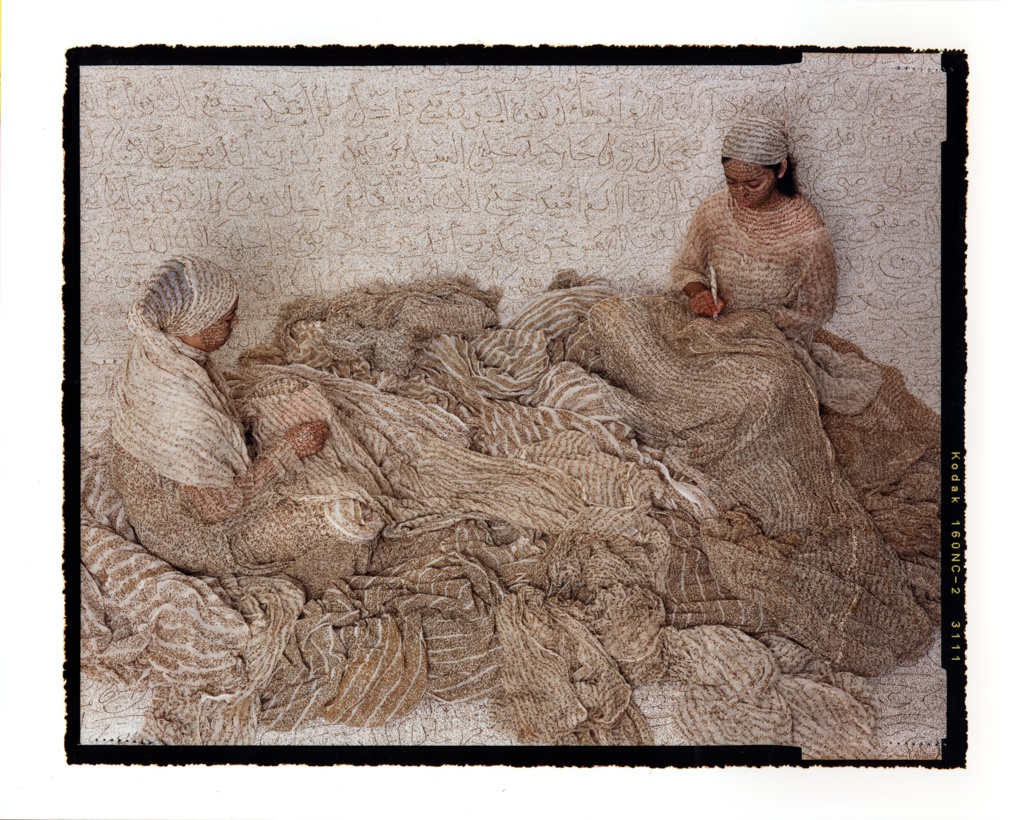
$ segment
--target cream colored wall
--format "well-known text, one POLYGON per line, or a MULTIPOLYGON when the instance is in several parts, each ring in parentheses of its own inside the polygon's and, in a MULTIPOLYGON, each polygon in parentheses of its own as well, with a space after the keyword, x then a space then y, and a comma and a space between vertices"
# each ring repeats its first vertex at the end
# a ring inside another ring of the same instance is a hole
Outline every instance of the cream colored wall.
POLYGON ((936 55, 805 55, 801 64, 777 67, 362 67, 358 68, 198 67, 83 67, 81 77, 83 431, 88 441, 109 419, 109 386, 131 340, 123 324, 127 309, 155 264, 177 252, 206 256, 234 270, 242 286, 242 322, 227 350, 233 354, 265 337, 279 304, 302 294, 326 295, 370 278, 398 282, 428 275, 465 276, 505 289, 507 315, 564 267, 610 279, 625 289, 655 291, 666 287, 668 267, 699 201, 722 185, 719 148, 728 125, 740 113, 764 113, 788 123, 802 188, 831 226, 840 268, 840 300, 831 329, 858 342, 878 360, 900 366, 917 396, 939 408, 939 210, 940 146, 945 130, 945 78, 936 55))

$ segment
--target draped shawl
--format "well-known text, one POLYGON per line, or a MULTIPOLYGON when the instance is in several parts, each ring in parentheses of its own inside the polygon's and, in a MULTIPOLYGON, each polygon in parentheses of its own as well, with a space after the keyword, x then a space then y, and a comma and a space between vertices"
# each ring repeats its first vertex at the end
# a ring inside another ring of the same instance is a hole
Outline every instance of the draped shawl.
POLYGON ((239 294, 230 274, 211 262, 191 257, 182 257, 164 262, 128 315, 128 324, 136 340, 115 385, 116 408, 112 426, 113 439, 128 452, 153 467, 160 474, 179 483, 197 486, 226 486, 248 469, 249 459, 241 426, 230 401, 224 381, 206 353, 181 342, 179 336, 196 334, 229 313, 239 294))

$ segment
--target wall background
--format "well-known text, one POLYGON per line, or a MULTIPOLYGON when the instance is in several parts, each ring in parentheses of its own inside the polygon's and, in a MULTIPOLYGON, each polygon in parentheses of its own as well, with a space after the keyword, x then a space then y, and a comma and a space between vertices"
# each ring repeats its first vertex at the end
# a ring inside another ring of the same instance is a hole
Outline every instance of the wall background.
POLYGON ((802 63, 777 67, 659 66, 358 67, 92 66, 81 71, 82 267, 82 424, 87 443, 108 424, 110 385, 131 343, 123 317, 156 263, 179 252, 206 256, 236 272, 241 286, 241 321, 224 359, 265 338, 281 303, 304 294, 326 295, 367 280, 402 282, 429 275, 464 276, 504 289, 506 316, 565 267, 603 277, 630 291, 659 291, 699 201, 723 185, 718 149, 735 117, 757 112, 787 123, 802 190, 820 210, 833 234, 840 271, 840 302, 830 329, 859 343, 874 359, 900 367, 915 395, 939 409, 940 145, 945 136, 945 79, 938 54, 805 54, 802 63))

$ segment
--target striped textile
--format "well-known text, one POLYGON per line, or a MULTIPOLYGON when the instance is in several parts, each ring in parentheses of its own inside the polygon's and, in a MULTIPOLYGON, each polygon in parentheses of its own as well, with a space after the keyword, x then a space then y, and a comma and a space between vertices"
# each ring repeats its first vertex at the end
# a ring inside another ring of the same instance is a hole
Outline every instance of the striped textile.
POLYGON ((601 345, 608 376, 620 387, 608 389, 608 399, 642 437, 677 449, 677 454, 710 477, 740 508, 702 526, 700 548, 708 557, 712 572, 733 595, 756 603, 772 614, 776 630, 832 660, 838 667, 861 674, 876 674, 924 648, 933 631, 927 612, 919 605, 898 556, 886 545, 839 468, 819 418, 817 398, 806 372, 794 359, 784 338, 764 313, 746 312, 716 323, 682 317, 673 301, 652 297, 606 300, 591 310, 588 322, 601 345))
MULTIPOLYGON (((505 695, 522 737, 529 742, 553 743, 567 737, 584 735, 593 730, 608 730, 620 724, 631 701, 631 688, 611 658, 587 629, 577 620, 557 606, 544 600, 540 592, 528 587, 505 599, 495 614, 502 651, 502 682, 505 695)), ((635 736, 623 739, 628 746, 637 741, 635 736)))
POLYGON ((548 369, 550 364, 546 350, 547 338, 544 332, 534 331, 500 329, 486 331, 472 340, 451 336, 437 336, 423 351, 420 358, 420 367, 444 371, 460 379, 471 389, 482 396, 501 399, 516 397, 531 390, 536 382, 548 369))
POLYGON ((665 629, 664 640, 672 675, 687 681, 675 702, 674 723, 685 744, 704 745, 795 744, 811 759, 842 759, 871 758, 877 755, 871 692, 862 679, 849 674, 832 672, 806 649, 786 639, 771 638, 766 645, 737 630, 717 625, 684 630, 665 629))
POLYGON ((476 699, 493 693, 497 687, 498 661, 492 610, 499 587, 482 565, 457 553, 446 553, 412 561, 375 576, 356 576, 305 607, 279 669, 263 694, 262 722, 277 731, 289 731, 311 715, 354 726, 378 726, 409 712, 426 690, 447 701, 476 699))
POLYGON ((550 338, 566 335, 587 318, 590 309, 599 302, 616 295, 616 291, 607 284, 591 284, 571 288, 548 291, 534 297, 507 323, 506 327, 527 331, 542 331, 550 338))
POLYGON ((184 485, 224 487, 230 485, 235 477, 247 472, 249 460, 242 431, 225 390, 223 380, 207 354, 182 342, 178 337, 197 334, 229 313, 239 294, 230 275, 214 263, 192 257, 180 257, 161 266, 131 310, 127 322, 136 340, 115 383, 115 412, 111 430, 116 443, 161 474, 184 485))
POLYGON ((748 116, 740 119, 732 125, 723 142, 722 156, 744 162, 765 166, 777 165, 787 158, 789 153, 787 136, 782 125, 772 120, 757 116, 748 116))
MULTIPOLYGON (((488 698, 513 742, 570 744, 648 744, 654 737, 633 690, 644 683, 672 681, 672 700, 665 715, 687 743, 800 743, 808 754, 838 759, 871 756, 875 731, 870 688, 858 674, 884 668, 911 653, 926 625, 902 565, 919 567, 924 588, 930 553, 888 513, 883 500, 926 516, 927 442, 893 423, 889 445, 906 463, 878 478, 870 461, 840 450, 857 490, 846 484, 820 426, 807 377, 779 333, 757 317, 705 326, 690 322, 674 300, 617 296, 603 284, 564 288, 540 295, 502 328, 495 327, 495 296, 461 283, 431 289, 423 283, 406 289, 372 288, 286 309, 278 330, 278 354, 248 360, 225 384, 258 452, 273 446, 297 420, 323 420, 331 433, 325 447, 273 484, 281 509, 297 513, 231 549, 273 549, 314 544, 329 559, 356 545, 351 562, 310 561, 301 583, 265 570, 212 577, 185 574, 141 545, 100 463, 84 455, 81 571, 83 672, 153 691, 143 739, 178 744, 251 742, 258 729, 287 732, 316 721, 359 727, 384 726, 411 712, 425 695, 452 703, 488 698), (858 500, 866 498, 902 552, 898 563, 858 500)), ((829 421, 843 447, 870 448, 856 423, 829 421)))
POLYGON ((82 474, 82 578, 89 591, 83 645, 83 670, 99 667, 133 672, 133 679, 149 678, 156 694, 143 731, 147 740, 171 743, 249 743, 254 736, 253 700, 274 669, 305 597, 297 585, 282 577, 204 579, 186 575, 148 553, 132 539, 123 518, 122 504, 110 487, 100 465, 92 460, 82 474))

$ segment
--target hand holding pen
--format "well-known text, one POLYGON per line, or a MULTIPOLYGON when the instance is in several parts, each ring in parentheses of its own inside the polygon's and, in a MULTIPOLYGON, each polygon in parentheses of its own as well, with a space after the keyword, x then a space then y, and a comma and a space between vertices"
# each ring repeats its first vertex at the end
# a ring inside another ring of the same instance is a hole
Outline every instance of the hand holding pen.
POLYGON ((694 315, 710 317, 714 319, 723 311, 725 304, 723 300, 717 296, 717 279, 713 266, 710 266, 710 280, 712 287, 708 288, 704 283, 695 282, 687 285, 684 291, 689 298, 689 308, 694 315))

